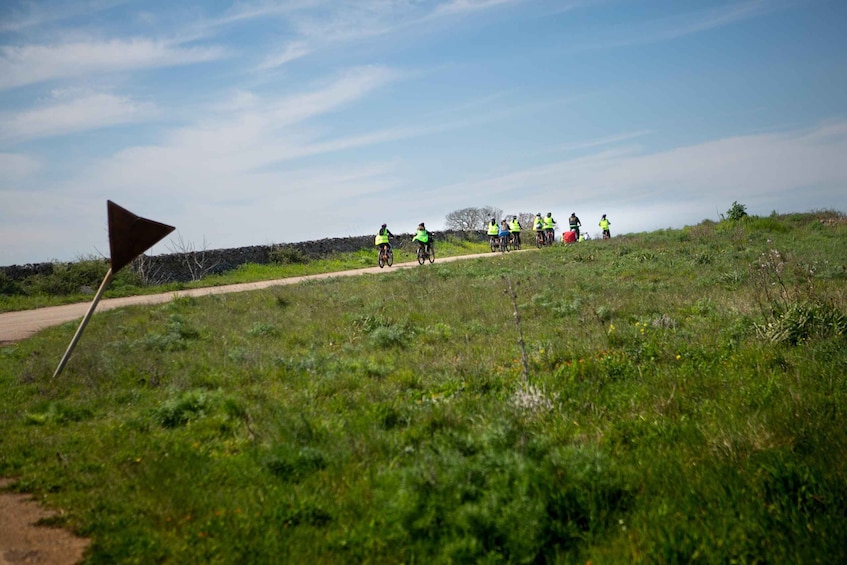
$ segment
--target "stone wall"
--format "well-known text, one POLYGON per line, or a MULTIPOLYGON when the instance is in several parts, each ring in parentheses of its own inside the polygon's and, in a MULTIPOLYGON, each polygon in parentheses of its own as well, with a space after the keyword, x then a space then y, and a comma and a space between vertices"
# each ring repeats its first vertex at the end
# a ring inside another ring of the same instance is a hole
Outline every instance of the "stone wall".
MULTIPOLYGON (((177 253, 153 256, 143 256, 135 261, 131 268, 145 270, 149 278, 159 284, 167 282, 187 282, 197 278, 197 274, 216 274, 232 270, 246 263, 263 264, 270 264, 272 254, 286 248, 295 250, 308 259, 320 259, 336 254, 374 248, 374 235, 341 238, 332 238, 305 242, 209 250, 198 250, 191 253, 177 253)), ((54 263, 39 263, 34 264, 0 267, 0 272, 12 281, 20 281, 32 275, 50 275, 53 271, 54 263)), ((433 233, 435 241, 449 237, 466 240, 483 241, 487 239, 483 231, 444 231, 433 233)), ((411 238, 411 234, 396 234, 397 239, 407 241, 411 238)))

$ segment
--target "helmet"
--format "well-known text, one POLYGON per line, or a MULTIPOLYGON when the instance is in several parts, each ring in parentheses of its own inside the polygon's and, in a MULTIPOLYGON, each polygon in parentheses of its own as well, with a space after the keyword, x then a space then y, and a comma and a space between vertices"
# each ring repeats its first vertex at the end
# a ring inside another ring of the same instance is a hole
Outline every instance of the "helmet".
POLYGON ((551 212, 548 212, 547 215, 549 217, 551 217, 552 213, 551 215, 551 212))
POLYGON ((387 226, 388 225, 384 223, 380 226, 383 228, 386 228, 387 226))
POLYGON ((536 216, 541 216, 541 213, 536 213, 536 216))

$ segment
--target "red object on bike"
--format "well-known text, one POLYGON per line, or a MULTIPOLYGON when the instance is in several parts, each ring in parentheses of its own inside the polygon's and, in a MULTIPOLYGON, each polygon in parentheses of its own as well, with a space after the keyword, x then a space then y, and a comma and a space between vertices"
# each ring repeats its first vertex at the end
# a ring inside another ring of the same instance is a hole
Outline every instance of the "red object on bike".
POLYGON ((571 231, 563 232, 563 242, 566 243, 575 243, 576 241, 576 232, 573 230, 569 230, 571 231))

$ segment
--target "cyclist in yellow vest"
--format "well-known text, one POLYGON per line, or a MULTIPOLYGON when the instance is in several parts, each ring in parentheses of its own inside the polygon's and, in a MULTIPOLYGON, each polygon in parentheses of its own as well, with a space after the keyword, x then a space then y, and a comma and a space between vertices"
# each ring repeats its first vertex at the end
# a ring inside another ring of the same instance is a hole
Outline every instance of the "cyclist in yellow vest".
POLYGON ((490 222, 487 225, 487 235, 492 236, 497 236, 499 231, 499 227, 497 222, 496 222, 495 218, 491 218, 490 222))
POLYGON ((423 222, 421 222, 418 227, 416 234, 412 239, 413 242, 417 242, 418 246, 426 248, 427 253, 429 253, 432 247, 431 236, 430 232, 427 231, 423 222))
POLYGON ((496 218, 492 218, 487 226, 487 234, 490 240, 493 238, 498 238, 499 231, 499 227, 495 219, 496 218))
POLYGON ((537 241, 540 236, 543 242, 543 234, 544 224, 543 219, 540 212, 536 214, 533 220, 533 229, 536 233, 537 241))
POLYGON ((378 231, 377 235, 375 237, 375 245, 378 247, 379 253, 383 253, 383 251, 387 251, 390 247, 389 239, 394 237, 392 233, 387 229, 387 224, 383 223, 378 231))
POLYGON ((514 216, 513 219, 509 224, 509 229, 513 243, 513 247, 519 248, 521 244, 520 235, 521 229, 522 227, 519 221, 517 216, 514 216))
POLYGON ((599 223, 599 227, 601 227, 603 236, 602 234, 603 239, 610 239, 610 229, 609 231, 610 222, 607 218, 606 214, 603 214, 601 219, 599 223))
POLYGON ((555 240, 553 233, 555 228, 556 221, 552 217, 551 212, 548 212, 546 217, 543 220, 543 224, 546 240, 551 243, 555 240))

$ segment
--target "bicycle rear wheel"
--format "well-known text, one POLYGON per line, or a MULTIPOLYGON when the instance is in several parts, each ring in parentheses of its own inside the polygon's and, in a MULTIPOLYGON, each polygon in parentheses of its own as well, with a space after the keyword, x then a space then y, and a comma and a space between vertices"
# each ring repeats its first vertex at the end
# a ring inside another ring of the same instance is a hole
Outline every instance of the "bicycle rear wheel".
POLYGON ((385 266, 385 260, 384 255, 382 251, 380 251, 378 255, 378 264, 381 269, 385 266))
POLYGON ((499 243, 497 239, 491 237, 489 238, 490 242, 490 248, 491 252, 496 252, 499 246, 499 243))

